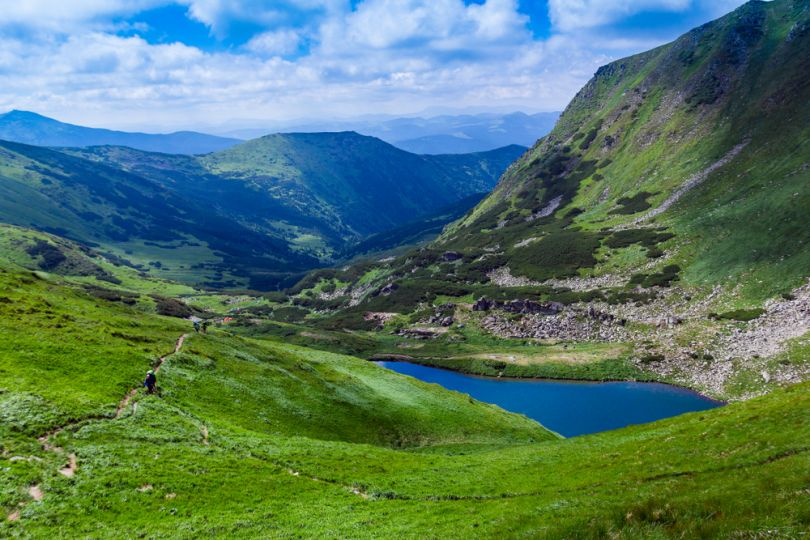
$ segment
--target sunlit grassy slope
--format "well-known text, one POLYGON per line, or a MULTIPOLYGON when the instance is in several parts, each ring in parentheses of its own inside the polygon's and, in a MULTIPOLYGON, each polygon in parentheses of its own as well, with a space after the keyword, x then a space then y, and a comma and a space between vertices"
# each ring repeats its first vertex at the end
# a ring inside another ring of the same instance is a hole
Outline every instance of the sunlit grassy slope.
POLYGON ((368 310, 408 312, 431 296, 494 295, 487 276, 492 270, 508 268, 512 275, 537 282, 578 277, 614 276, 616 283, 591 286, 592 295, 554 295, 537 288, 524 290, 523 297, 546 296, 563 302, 605 300, 615 304, 643 301, 650 288, 666 287, 674 281, 699 297, 719 286, 727 308, 754 308, 805 283, 810 265, 810 239, 806 217, 810 209, 810 84, 806 75, 810 66, 810 5, 807 0, 750 1, 730 14, 691 31, 667 45, 603 66, 572 100, 553 131, 508 168, 495 190, 464 218, 451 225, 438 240, 426 248, 378 265, 384 272, 378 282, 400 284, 399 305, 378 306, 380 298, 369 295, 368 310))
POLYGON ((627 245, 608 239, 611 228, 641 229, 655 227, 669 236, 659 240, 659 268, 678 264, 682 283, 694 287, 724 285, 732 280, 740 285, 740 302, 756 303, 802 284, 810 264, 810 239, 805 221, 810 204, 808 186, 810 155, 810 86, 806 75, 810 66, 810 4, 805 0, 778 0, 771 2, 751 1, 728 15, 693 30, 668 45, 603 66, 569 104, 554 130, 509 169, 493 194, 445 236, 439 248, 478 252, 487 247, 501 255, 501 264, 509 264, 514 273, 536 279, 616 272, 633 272, 648 260, 621 256, 628 245, 642 245, 640 234, 627 245))
POLYGON ((183 538, 211 535, 222 537, 404 537, 408 538, 533 537, 721 537, 775 530, 791 538, 810 528, 808 439, 810 435, 810 404, 806 385, 789 388, 757 400, 609 433, 563 441, 528 419, 397 374, 358 359, 281 344, 234 337, 224 330, 189 337, 181 352, 168 357, 159 374, 160 396, 138 395, 119 420, 112 417, 117 403, 161 354, 169 353, 187 323, 154 315, 148 309, 101 300, 55 277, 45 280, 8 267, 0 274, 3 341, 0 362, 0 507, 20 519, 0 522, 0 535, 14 537, 85 537, 114 538, 144 535, 183 538), (48 441, 61 450, 45 452, 36 437, 67 423, 68 427, 48 441), (57 473, 75 453, 78 468, 71 478, 57 473), (35 502, 28 490, 35 485, 44 496, 35 502))

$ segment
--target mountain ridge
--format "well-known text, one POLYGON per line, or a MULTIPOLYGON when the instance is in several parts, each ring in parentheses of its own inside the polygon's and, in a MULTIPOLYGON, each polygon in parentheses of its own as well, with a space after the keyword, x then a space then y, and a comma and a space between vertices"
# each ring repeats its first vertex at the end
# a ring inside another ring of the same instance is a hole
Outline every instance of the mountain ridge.
POLYGON ((366 236, 390 230, 460 201, 470 194, 490 190, 501 170, 525 149, 515 146, 482 154, 443 156, 419 156, 402 151, 377 139, 351 134, 301 134, 293 136, 275 135, 203 157, 149 152, 126 147, 96 146, 79 149, 53 149, 10 142, 0 142, 0 221, 50 232, 92 245, 99 244, 117 258, 128 260, 138 269, 167 278, 213 287, 271 289, 299 273, 336 260, 340 253, 366 236))
POLYGON ((317 122, 305 122, 269 129, 246 129, 226 132, 230 135, 249 138, 259 137, 274 132, 285 133, 354 131, 363 135, 379 138, 401 149, 418 154, 472 153, 486 151, 514 144, 529 146, 552 129, 559 115, 557 112, 528 114, 520 112, 502 114, 491 113, 473 114, 452 114, 424 117, 399 117, 370 120, 361 119, 317 122))
POLYGON ((128 132, 80 126, 62 122, 33 112, 16 109, 0 115, 0 139, 40 146, 63 147, 83 147, 108 144, 126 146, 147 151, 153 151, 174 154, 202 154, 224 149, 242 141, 237 139, 222 137, 191 131, 181 131, 164 134, 152 134, 136 132, 128 132))

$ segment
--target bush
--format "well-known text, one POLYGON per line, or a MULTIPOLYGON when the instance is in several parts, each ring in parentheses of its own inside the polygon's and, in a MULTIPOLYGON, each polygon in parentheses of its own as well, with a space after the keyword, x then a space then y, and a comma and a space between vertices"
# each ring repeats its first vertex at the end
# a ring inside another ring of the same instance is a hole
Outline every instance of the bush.
POLYGON ((113 302, 120 302, 129 305, 134 305, 137 301, 138 295, 134 293, 130 293, 121 291, 116 291, 100 287, 88 286, 84 288, 93 297, 113 302))
POLYGON ((301 322, 309 312, 308 310, 293 306, 286 306, 284 307, 276 308, 273 312, 273 318, 278 321, 291 323, 292 322, 301 322))
POLYGON ((650 229, 628 229, 614 232, 604 243, 611 248, 621 248, 628 247, 635 244, 639 244, 647 248, 653 248, 658 244, 675 237, 672 233, 660 232, 650 229))
POLYGON ((156 295, 152 295, 152 297, 156 303, 156 310, 158 314, 166 316, 181 318, 187 318, 194 314, 193 309, 183 302, 177 299, 164 297, 156 295))
POLYGON ((540 240, 527 246, 515 249, 509 261, 510 266, 517 274, 534 279, 545 279, 574 275, 579 268, 592 268, 597 262, 594 255, 601 243, 602 233, 573 230, 564 230, 551 233, 540 240))
POLYGON ((668 265, 661 270, 661 272, 647 275, 648 274, 636 274, 632 276, 629 282, 629 285, 639 285, 646 288, 657 287, 669 287, 674 280, 676 280, 681 269, 678 265, 668 265))
POLYGON ((375 321, 365 320, 364 315, 365 310, 351 309, 322 320, 315 323, 315 326, 323 329, 334 330, 341 330, 345 329, 354 330, 373 330, 379 324, 375 321))
POLYGON ((655 194, 643 191, 631 197, 621 197, 617 202, 620 206, 617 208, 610 211, 609 214, 616 215, 630 215, 649 209, 652 205, 646 200, 655 194))
POLYGON ((51 271, 55 269, 68 259, 59 248, 43 240, 37 240, 35 244, 26 250, 28 254, 34 257, 42 257, 38 264, 39 268, 44 271, 51 271))
POLYGON ((597 121, 595 126, 589 130, 580 144, 579 148, 584 151, 589 148, 596 137, 598 133, 602 126, 603 121, 601 119, 597 121))
POLYGON ((766 312, 765 310, 760 308, 754 308, 752 309, 739 309, 726 312, 719 314, 710 314, 710 318, 721 320, 733 320, 747 322, 756 319, 766 312))

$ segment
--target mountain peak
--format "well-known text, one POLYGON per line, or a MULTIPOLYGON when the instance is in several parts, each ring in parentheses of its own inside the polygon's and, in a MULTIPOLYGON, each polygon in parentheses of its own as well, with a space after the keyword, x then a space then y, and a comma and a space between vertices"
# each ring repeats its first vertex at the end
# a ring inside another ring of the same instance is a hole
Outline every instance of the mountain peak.
POLYGON ((0 118, 11 119, 34 120, 46 120, 56 122, 56 120, 34 112, 30 111, 15 109, 13 109, 8 112, 1 115, 0 114, 0 118))
POLYGON ((82 147, 112 145, 128 147, 146 151, 182 154, 201 154, 224 149, 237 144, 239 140, 186 131, 167 134, 134 133, 87 127, 70 124, 29 111, 15 109, 0 115, 0 139, 32 145, 58 147, 82 147))

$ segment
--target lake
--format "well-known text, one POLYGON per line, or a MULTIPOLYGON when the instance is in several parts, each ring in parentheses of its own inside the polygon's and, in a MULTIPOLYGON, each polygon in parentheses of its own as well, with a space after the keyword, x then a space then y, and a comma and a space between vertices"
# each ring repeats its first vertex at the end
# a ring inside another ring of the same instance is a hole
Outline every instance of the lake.
POLYGON ((690 412, 716 408, 724 404, 686 389, 658 383, 622 382, 577 382, 530 379, 502 379, 473 376, 447 370, 403 362, 377 362, 383 367, 431 383, 436 383, 448 389, 468 394, 477 400, 495 404, 508 411, 524 414, 563 436, 568 437, 615 429, 634 424, 641 424, 690 412))

